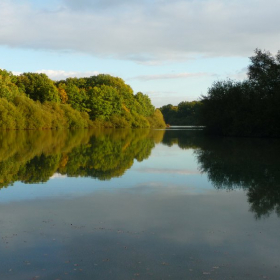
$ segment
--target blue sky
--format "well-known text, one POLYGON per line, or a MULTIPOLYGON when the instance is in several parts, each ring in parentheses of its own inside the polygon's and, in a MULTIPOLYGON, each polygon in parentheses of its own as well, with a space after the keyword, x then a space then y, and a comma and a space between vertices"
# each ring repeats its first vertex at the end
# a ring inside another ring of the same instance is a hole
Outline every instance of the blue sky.
POLYGON ((156 107, 171 103, 175 105, 182 101, 198 100, 216 80, 230 78, 240 80, 246 78, 246 68, 249 63, 248 57, 252 56, 256 48, 264 49, 276 53, 280 45, 280 19, 279 15, 280 1, 276 0, 174 0, 78 0, 0 0, 0 68, 16 73, 29 72, 43 72, 55 80, 73 76, 81 77, 105 73, 120 77, 130 84, 135 92, 141 91, 149 96, 156 107))

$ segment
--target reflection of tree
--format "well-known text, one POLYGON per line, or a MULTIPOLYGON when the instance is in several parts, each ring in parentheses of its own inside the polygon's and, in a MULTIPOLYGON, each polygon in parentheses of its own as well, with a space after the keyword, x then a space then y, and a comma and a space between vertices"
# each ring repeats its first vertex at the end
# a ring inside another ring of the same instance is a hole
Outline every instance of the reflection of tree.
POLYGON ((256 213, 257 218, 268 215, 274 211, 280 216, 280 161, 279 157, 280 151, 280 140, 250 139, 223 139, 215 138, 210 141, 205 141, 203 146, 195 152, 202 171, 207 173, 208 177, 212 182, 216 188, 221 188, 231 190, 235 188, 242 188, 247 190, 248 200, 251 205, 251 210, 256 213))
POLYGON ((72 150, 75 146, 84 144, 88 141, 92 132, 84 130, 72 130, 52 130, 38 131, 2 131, 0 138, 0 187, 7 186, 16 181, 20 180, 26 182, 38 182, 47 181, 50 176, 46 174, 52 175, 55 168, 54 162, 60 161, 61 153, 67 153, 72 150))
POLYGON ((164 135, 162 142, 163 144, 168 146, 170 147, 176 144, 182 149, 186 149, 197 148, 201 146, 201 142, 205 139, 203 136, 204 134, 202 130, 180 129, 168 129, 164 135))
MULTIPOLYGON (((134 159, 141 161, 149 156, 153 147, 155 146, 155 142, 153 138, 149 137, 151 131, 147 130, 110 130, 110 131, 99 133, 95 133, 91 138, 87 145, 79 146, 73 149, 68 155, 69 159, 67 165, 58 169, 61 174, 66 174, 69 176, 89 176, 100 179, 109 179, 116 176, 121 176, 126 170, 132 166, 134 159)), ((158 131, 158 133, 163 134, 163 131, 158 131)))
POLYGON ((165 131, 135 130, 112 130, 108 131, 76 130, 72 131, 66 130, 53 131, 49 130, 47 131, 11 131, 3 133, 0 137, 0 187, 8 186, 16 181, 21 181, 27 183, 32 183, 45 182, 56 172, 70 176, 88 176, 100 179, 109 179, 116 176, 121 176, 126 170, 132 166, 134 159, 141 161, 149 156, 156 142, 160 142, 165 131))
POLYGON ((274 211, 280 216, 280 139, 258 139, 205 137, 202 131, 178 130, 167 130, 163 139, 163 144, 170 146, 176 144, 183 149, 193 148, 202 172, 207 173, 209 179, 217 189, 221 189, 232 190, 237 188, 241 188, 247 191, 248 201, 251 205, 251 210, 255 213, 257 218, 268 215, 274 211))

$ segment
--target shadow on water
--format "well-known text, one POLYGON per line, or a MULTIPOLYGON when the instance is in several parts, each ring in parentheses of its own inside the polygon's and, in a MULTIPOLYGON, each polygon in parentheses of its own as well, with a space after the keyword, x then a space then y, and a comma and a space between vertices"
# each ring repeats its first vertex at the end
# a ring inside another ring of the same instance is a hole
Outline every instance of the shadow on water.
POLYGON ((134 159, 141 161, 148 158, 156 143, 161 142, 164 132, 163 130, 146 130, 114 130, 100 131, 88 130, 28 131, 11 131, 3 132, 0 137, 0 187, 6 187, 12 184, 16 181, 21 181, 25 183, 35 183, 46 182, 56 173, 69 176, 86 176, 106 180, 111 178, 121 176, 128 169, 132 166, 134 159))

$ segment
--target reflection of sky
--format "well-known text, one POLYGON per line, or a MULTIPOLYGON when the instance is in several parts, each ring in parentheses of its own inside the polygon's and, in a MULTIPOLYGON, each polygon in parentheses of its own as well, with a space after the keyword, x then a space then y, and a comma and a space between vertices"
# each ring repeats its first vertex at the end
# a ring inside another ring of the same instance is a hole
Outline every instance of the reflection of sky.
POLYGON ((30 185, 17 182, 11 187, 0 190, 0 202, 6 202, 15 200, 30 199, 41 197, 55 197, 61 195, 69 197, 78 196, 97 191, 104 190, 110 191, 121 188, 130 188, 140 186, 164 188, 172 188, 179 187, 186 192, 193 193, 200 193, 207 189, 212 189, 211 184, 207 180, 207 176, 198 172, 197 163, 192 149, 186 150, 182 150, 176 145, 169 147, 159 144, 152 151, 151 156, 141 162, 135 161, 131 169, 127 170, 125 174, 119 178, 113 178, 108 181, 100 181, 96 179, 88 178, 71 178, 63 176, 59 174, 54 174, 48 182, 43 184, 34 184, 30 185))
POLYGON ((28 202, 23 201, 0 204, 1 238, 0 245, 1 253, 0 260, 2 265, 0 271, 1 279, 10 280, 33 279, 36 275, 43 279, 132 279, 139 274, 144 279, 166 279, 166 275, 170 275, 170 279, 213 279, 217 280, 228 279, 266 279, 277 279, 279 272, 279 220, 273 214, 269 219, 257 221, 253 219, 253 213, 248 212, 246 197, 242 191, 228 193, 211 190, 199 195, 192 196, 175 187, 171 189, 160 189, 150 186, 153 192, 145 193, 145 187, 138 186, 130 189, 117 188, 114 192, 101 190, 70 199, 53 198, 35 199, 28 202))
POLYGON ((206 174, 200 174, 192 149, 186 150, 179 149, 176 145, 169 147, 159 144, 153 149, 150 157, 142 162, 136 162, 122 177, 104 181, 88 178, 71 178, 55 174, 47 183, 30 185, 17 182, 13 186, 0 190, 0 263, 0 279, 10 280, 41 279, 104 279, 109 280, 138 279, 191 279, 206 280, 239 279, 243 280, 268 279, 278 279, 280 267, 279 219, 273 214, 265 220, 255 220, 244 191, 216 191, 208 181, 206 174))

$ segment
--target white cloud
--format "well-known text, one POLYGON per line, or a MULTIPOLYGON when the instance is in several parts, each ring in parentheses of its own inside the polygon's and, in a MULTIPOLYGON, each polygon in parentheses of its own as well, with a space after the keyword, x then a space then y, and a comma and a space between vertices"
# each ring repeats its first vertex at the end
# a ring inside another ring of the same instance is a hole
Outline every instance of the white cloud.
POLYGON ((206 73, 178 73, 174 74, 167 74, 149 75, 143 75, 130 78, 127 80, 140 80, 144 81, 155 80, 164 79, 162 80, 169 79, 182 79, 198 77, 207 76, 211 76, 214 74, 206 73))
MULTIPOLYGON (((55 70, 47 70, 41 69, 43 70, 38 70, 34 72, 37 73, 44 73, 51 79, 56 81, 61 80, 63 80, 70 77, 75 77, 79 78, 86 77, 95 76, 99 74, 99 72, 97 71, 89 71, 85 72, 73 71, 55 70)), ((18 75, 22 74, 22 72, 18 72, 14 71, 13 72, 14 75, 18 75)))
POLYGON ((231 0, 198 0, 188 1, 180 0, 168 1, 164 0, 142 1, 82 0, 84 1, 65 0, 56 5, 50 3, 48 9, 35 8, 27 1, 19 1, 2 0, 0 4, 0 44, 11 47, 48 50, 80 52, 102 57, 131 60, 141 63, 151 63, 186 59, 199 56, 250 56, 255 48, 266 49, 276 53, 280 44, 280 18, 278 14, 280 9, 280 0, 231 0))
POLYGON ((39 70, 35 72, 38 73, 45 73, 50 79, 55 80, 62 80, 71 77, 78 77, 76 78, 86 77, 95 76, 99 74, 99 72, 95 71, 82 72, 74 71, 55 70, 39 70))

